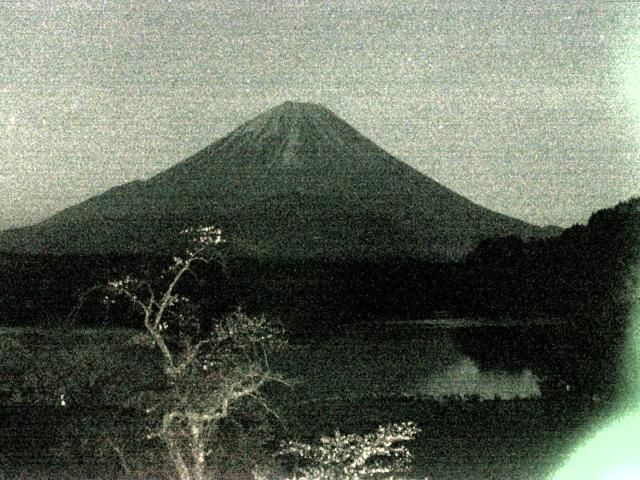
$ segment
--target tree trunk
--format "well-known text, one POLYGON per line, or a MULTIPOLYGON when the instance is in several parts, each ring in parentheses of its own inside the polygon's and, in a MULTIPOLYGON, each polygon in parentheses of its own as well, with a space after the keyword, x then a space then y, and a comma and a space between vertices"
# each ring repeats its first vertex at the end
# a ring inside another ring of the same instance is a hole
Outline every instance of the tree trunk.
POLYGON ((175 416, 175 412, 166 412, 163 417, 163 424, 160 433, 161 438, 164 440, 171 459, 178 473, 179 480, 192 480, 192 474, 182 454, 180 445, 173 440, 172 435, 172 423, 175 416))
POLYGON ((170 456, 178 473, 179 480, 195 480, 191 473, 178 447, 174 442, 169 439, 165 439, 170 456))
POLYGON ((204 480, 205 478, 206 462, 205 443, 202 437, 204 422, 196 415, 189 418, 191 438, 191 445, 193 461, 193 480, 204 480))

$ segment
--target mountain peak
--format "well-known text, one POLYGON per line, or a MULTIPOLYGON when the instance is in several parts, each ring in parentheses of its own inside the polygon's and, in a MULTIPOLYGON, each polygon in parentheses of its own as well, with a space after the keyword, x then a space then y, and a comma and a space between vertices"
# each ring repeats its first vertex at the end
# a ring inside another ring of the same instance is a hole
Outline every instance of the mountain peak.
MULTIPOLYGON (((240 126, 219 142, 211 146, 209 150, 218 152, 222 149, 234 159, 234 168, 244 165, 278 167, 300 167, 325 164, 339 157, 351 159, 362 155, 354 154, 353 149, 366 151, 366 158, 380 157, 379 148, 366 139, 329 109, 318 103, 286 101, 262 113, 240 126), (234 152, 227 152, 228 147, 234 152)), ((351 162, 344 161, 341 166, 347 168, 351 162)))
POLYGON ((328 111, 328 109, 324 106, 322 104, 309 102, 291 101, 286 101, 272 108, 271 111, 290 111, 301 112, 324 111, 328 111))
POLYGON ((248 122, 248 124, 257 123, 261 125, 272 122, 294 122, 298 124, 302 122, 307 123, 313 123, 319 121, 320 119, 337 118, 337 116, 327 108, 321 104, 306 102, 286 101, 264 112, 248 122))

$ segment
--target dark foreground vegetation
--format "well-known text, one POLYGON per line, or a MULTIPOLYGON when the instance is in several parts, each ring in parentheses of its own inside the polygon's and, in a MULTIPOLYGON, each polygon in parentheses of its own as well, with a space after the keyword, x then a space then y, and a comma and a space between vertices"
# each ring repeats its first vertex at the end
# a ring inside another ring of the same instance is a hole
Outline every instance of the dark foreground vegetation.
MULTIPOLYGON (((311 442, 338 429, 346 433, 365 433, 382 424, 413 420, 422 431, 410 446, 414 462, 407 478, 432 478, 440 480, 497 479, 541 479, 569 454, 569 446, 611 406, 609 400, 555 385, 551 375, 541 383, 542 398, 502 401, 452 395, 437 399, 408 394, 400 395, 397 387, 410 382, 409 370, 419 370, 416 346, 423 345, 427 364, 431 362, 428 338, 438 333, 436 329, 412 326, 393 326, 375 333, 349 331, 350 345, 363 340, 366 349, 380 356, 378 362, 386 362, 391 380, 399 374, 399 383, 385 383, 379 376, 376 388, 348 390, 361 384, 360 378, 349 378, 349 371, 332 368, 331 357, 340 354, 335 348, 310 356, 311 344, 293 344, 301 353, 284 352, 282 358, 272 357, 272 366, 293 383, 291 388, 273 385, 264 392, 272 412, 244 404, 209 433, 216 449, 213 470, 219 478, 251 478, 251 469, 257 464, 288 468, 273 456, 282 440, 295 439, 311 442), (391 353, 383 342, 390 333, 400 346, 391 353), (308 357, 317 360, 317 365, 301 365, 308 357), (337 391, 327 391, 325 385, 337 385, 337 391)), ((0 414, 3 439, 0 445, 0 471, 10 478, 134 478, 137 471, 145 478, 176 478, 162 443, 156 438, 147 438, 158 414, 143 409, 144 399, 168 388, 161 369, 160 353, 143 344, 136 330, 113 328, 85 329, 57 329, 5 328, 0 333, 2 348, 0 352, 0 414)), ((488 352, 483 359, 486 369, 505 368, 505 357, 488 352)), ((481 326, 452 332, 457 336, 471 340, 484 332, 481 326)), ((539 359, 526 368, 543 368, 539 359)), ((547 330, 547 337, 554 337, 554 330, 547 330)), ((560 370, 556 379, 565 378, 560 370)))
MULTIPOLYGON (((338 428, 345 433, 369 431, 381 423, 402 421, 412 417, 422 431, 411 445, 413 466, 407 478, 433 478, 438 480, 543 479, 570 454, 570 448, 586 429, 598 421, 598 413, 588 399, 576 396, 568 399, 492 401, 440 402, 426 399, 396 398, 327 401, 319 403, 287 403, 287 422, 272 421, 271 427, 251 430, 251 425, 243 425, 242 434, 237 424, 227 423, 214 433, 217 445, 228 453, 213 470, 222 478, 249 478, 256 462, 273 462, 272 455, 280 439, 295 438, 312 441, 322 434, 331 434, 338 428)), ((100 409, 76 407, 35 407, 3 408, 0 416, 3 433, 0 462, 0 473, 9 478, 65 478, 106 479, 129 478, 143 472, 143 478, 171 479, 174 475, 160 442, 146 439, 147 417, 144 412, 113 407, 100 409), (123 467, 121 454, 134 474, 128 477, 123 467)))

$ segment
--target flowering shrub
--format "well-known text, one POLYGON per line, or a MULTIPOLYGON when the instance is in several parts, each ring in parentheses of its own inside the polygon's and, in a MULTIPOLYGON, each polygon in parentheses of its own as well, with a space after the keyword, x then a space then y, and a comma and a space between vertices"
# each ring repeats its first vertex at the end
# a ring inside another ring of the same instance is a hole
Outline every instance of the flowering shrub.
POLYGON ((282 445, 280 455, 295 457, 301 463, 296 467, 295 478, 301 480, 332 480, 339 479, 352 480, 372 478, 392 478, 396 475, 408 470, 411 460, 410 450, 400 443, 413 440, 420 430, 413 421, 404 423, 381 426, 374 432, 364 435, 335 433, 332 437, 322 436, 318 446, 295 441, 289 441, 282 445))

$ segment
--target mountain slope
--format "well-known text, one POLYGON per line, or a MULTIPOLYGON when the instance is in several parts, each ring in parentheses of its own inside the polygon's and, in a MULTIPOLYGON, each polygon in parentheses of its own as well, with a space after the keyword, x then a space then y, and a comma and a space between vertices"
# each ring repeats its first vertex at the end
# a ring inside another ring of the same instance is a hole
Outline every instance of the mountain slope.
POLYGON ((189 225, 214 224, 222 227, 227 237, 241 241, 254 254, 267 257, 316 258, 411 256, 440 260, 459 259, 483 238, 500 234, 543 237, 548 231, 481 207, 450 190, 385 152, 323 106, 313 104, 285 102, 247 122, 205 149, 146 181, 136 181, 117 187, 61 212, 35 226, 0 232, 0 250, 36 252, 172 252, 180 247, 176 232, 189 225))

